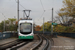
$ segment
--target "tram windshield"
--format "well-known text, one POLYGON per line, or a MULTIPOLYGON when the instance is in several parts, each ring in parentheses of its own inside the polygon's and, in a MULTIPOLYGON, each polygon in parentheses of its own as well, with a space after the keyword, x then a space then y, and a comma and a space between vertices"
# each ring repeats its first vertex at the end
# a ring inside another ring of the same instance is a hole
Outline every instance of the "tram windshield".
POLYGON ((23 33, 31 33, 32 29, 32 24, 30 23, 21 23, 20 26, 20 32, 23 33))

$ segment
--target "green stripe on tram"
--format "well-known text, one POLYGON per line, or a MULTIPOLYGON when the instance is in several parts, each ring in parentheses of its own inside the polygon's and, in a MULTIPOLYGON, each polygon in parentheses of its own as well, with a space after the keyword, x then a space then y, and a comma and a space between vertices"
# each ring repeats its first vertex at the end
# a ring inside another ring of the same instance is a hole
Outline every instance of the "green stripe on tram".
POLYGON ((33 39, 33 36, 19 36, 19 39, 33 39))

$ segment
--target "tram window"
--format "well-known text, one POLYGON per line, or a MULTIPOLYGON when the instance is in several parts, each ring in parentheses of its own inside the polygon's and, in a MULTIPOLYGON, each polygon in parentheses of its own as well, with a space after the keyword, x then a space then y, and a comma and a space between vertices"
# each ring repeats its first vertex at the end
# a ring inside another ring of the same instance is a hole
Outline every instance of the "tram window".
POLYGON ((31 32, 32 30, 32 24, 30 23, 21 23, 20 26, 20 31, 23 32, 31 32))

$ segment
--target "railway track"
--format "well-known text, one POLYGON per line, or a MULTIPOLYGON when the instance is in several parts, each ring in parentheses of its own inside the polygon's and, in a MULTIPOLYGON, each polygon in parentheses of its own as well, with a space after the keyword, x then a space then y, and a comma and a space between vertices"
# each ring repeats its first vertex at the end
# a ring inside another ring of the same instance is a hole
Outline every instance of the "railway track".
POLYGON ((46 41, 46 43, 43 49, 41 50, 47 50, 49 46, 49 41, 46 37, 42 36, 46 41))
POLYGON ((1 44, 0 46, 6 45, 10 43, 12 43, 16 41, 18 41, 18 39, 15 40, 10 42, 4 43, 6 44, 1 44))
POLYGON ((39 35, 37 36, 41 39, 40 40, 37 45, 30 49, 31 50, 48 50, 49 45, 49 41, 46 37, 39 35))
POLYGON ((39 47, 42 43, 43 41, 42 37, 38 35, 38 36, 40 40, 37 45, 30 49, 31 50, 36 50, 38 47, 39 49, 39 47))
POLYGON ((0 50, 16 50, 26 44, 30 42, 29 41, 25 41, 27 42, 20 40, 15 40, 15 41, 8 43, 1 45, 0 46, 0 50))
POLYGON ((1 45, 0 46, 0 50, 50 50, 52 45, 53 45, 52 40, 52 39, 49 40, 48 38, 42 35, 37 35, 39 39, 38 40, 28 41, 16 40, 9 43, 8 43, 1 45))
POLYGON ((46 50, 48 48, 48 44, 49 42, 48 42, 48 39, 45 38, 46 38, 40 35, 37 35, 39 39, 39 40, 33 40, 32 42, 29 43, 28 44, 18 49, 18 50, 46 50), (44 39, 47 42, 43 45, 44 39), (42 46, 43 46, 43 47, 42 46), (40 48, 41 48, 41 49, 40 48))
POLYGON ((52 46, 54 46, 54 40, 48 35, 42 35, 45 37, 49 40, 49 46, 47 50, 51 50, 52 46))

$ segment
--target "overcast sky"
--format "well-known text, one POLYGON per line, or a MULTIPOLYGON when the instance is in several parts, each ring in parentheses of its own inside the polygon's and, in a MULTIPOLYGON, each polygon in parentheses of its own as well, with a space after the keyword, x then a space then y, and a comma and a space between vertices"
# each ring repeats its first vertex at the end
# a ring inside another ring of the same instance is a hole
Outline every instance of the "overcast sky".
MULTIPOLYGON (((45 18, 45 23, 46 21, 51 21, 51 16, 52 16, 52 13, 51 12, 53 11, 51 9, 52 9, 52 7, 54 8, 54 17, 57 16, 56 12, 63 7, 63 3, 62 2, 63 0, 41 0, 43 5, 42 7, 40 0, 19 0, 21 5, 20 5, 20 11, 19 12, 21 13, 19 14, 21 19, 23 17, 23 11, 22 10, 24 10, 24 9, 30 9, 31 10, 30 17, 33 18, 33 19, 37 25, 41 25, 43 23, 43 16, 45 18), (43 14, 43 12, 45 13, 43 14), (22 6, 24 6, 22 7, 22 6), (23 8, 23 7, 25 7, 23 8), (43 9, 45 9, 43 10, 43 9), (44 11, 45 10, 45 12, 44 11), (21 6, 22 5, 22 6, 21 6), (43 14, 43 15, 42 14, 43 14)), ((17 18, 17 3, 16 3, 17 0, 0 0, 0 22, 5 19, 8 19, 8 18, 14 18, 14 15, 17 18), (2 15, 2 12, 4 15, 2 15), (5 15, 5 18, 4 18, 5 15)))

